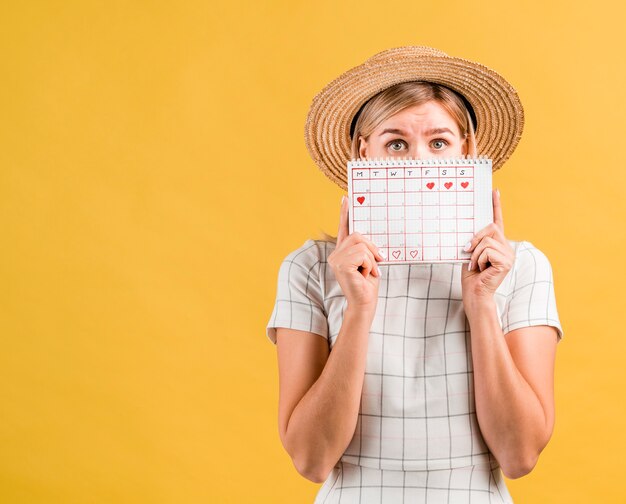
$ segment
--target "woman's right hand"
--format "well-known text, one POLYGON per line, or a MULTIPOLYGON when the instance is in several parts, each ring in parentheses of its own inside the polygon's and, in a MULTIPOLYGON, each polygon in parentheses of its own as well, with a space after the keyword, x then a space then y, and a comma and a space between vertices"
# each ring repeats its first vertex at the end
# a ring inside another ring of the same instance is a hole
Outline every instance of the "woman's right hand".
POLYGON ((349 307, 367 310, 375 312, 378 300, 378 292, 380 280, 380 271, 376 261, 384 259, 375 244, 358 232, 349 233, 348 216, 348 198, 344 197, 342 202, 339 227, 336 248, 328 257, 328 263, 332 268, 335 275, 347 300, 349 307))

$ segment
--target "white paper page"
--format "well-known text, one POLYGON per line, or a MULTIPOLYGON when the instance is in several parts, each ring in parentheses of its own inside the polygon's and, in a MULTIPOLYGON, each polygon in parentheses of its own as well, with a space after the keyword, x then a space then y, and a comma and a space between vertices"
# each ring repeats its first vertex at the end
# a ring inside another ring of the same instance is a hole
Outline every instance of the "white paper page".
POLYGON ((375 243, 386 255, 388 259, 378 264, 439 263, 469 262, 471 254, 463 251, 464 246, 474 234, 493 221, 492 190, 492 160, 484 157, 470 158, 458 158, 353 160, 348 162, 349 232, 357 231, 375 243))

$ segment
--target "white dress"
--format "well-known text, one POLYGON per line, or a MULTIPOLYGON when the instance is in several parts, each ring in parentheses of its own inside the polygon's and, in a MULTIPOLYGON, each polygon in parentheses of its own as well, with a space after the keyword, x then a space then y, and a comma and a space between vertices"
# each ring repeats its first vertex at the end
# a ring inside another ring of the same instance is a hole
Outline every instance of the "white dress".
MULTIPOLYGON (((469 325, 462 305, 461 268, 468 263, 430 263, 379 266, 382 272, 377 309, 370 331, 362 397, 354 437, 318 492, 315 503, 436 503, 440 502, 507 503, 512 502, 498 463, 483 440, 476 415, 469 325)), ((276 344, 276 326, 313 332, 327 339, 331 352, 340 330, 347 301, 326 259, 336 245, 331 242, 311 239, 285 257, 279 269, 276 300, 267 328, 267 337, 276 344)), ((494 294, 503 334, 518 328, 536 325, 549 325, 557 328, 559 342, 563 334, 556 307, 552 270, 548 258, 529 241, 509 241, 516 254, 515 264, 494 294)))

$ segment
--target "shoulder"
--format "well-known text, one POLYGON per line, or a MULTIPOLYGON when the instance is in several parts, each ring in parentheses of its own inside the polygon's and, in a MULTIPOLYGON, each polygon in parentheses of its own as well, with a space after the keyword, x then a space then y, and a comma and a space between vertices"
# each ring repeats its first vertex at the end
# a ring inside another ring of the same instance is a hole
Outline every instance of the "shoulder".
POLYGON ((302 245, 288 253, 281 262, 280 269, 283 274, 289 273, 289 277, 294 275, 304 277, 320 277, 322 265, 326 265, 328 256, 335 249, 335 243, 317 239, 307 239, 302 245))
POLYGON ((531 281, 543 280, 552 275, 552 267, 550 261, 545 253, 539 248, 529 241, 516 241, 508 240, 515 252, 515 261, 511 273, 516 277, 525 276, 531 281))
POLYGON ((311 239, 307 239, 302 245, 288 253, 283 259, 283 263, 292 263, 298 266, 306 267, 310 268, 326 260, 327 256, 332 249, 330 247, 334 247, 334 243, 326 242, 322 240, 311 239))
POLYGON ((531 242, 529 241, 518 241, 508 240, 509 244, 514 248, 516 259, 516 263, 524 264, 529 263, 540 263, 549 264, 549 260, 545 253, 531 242))

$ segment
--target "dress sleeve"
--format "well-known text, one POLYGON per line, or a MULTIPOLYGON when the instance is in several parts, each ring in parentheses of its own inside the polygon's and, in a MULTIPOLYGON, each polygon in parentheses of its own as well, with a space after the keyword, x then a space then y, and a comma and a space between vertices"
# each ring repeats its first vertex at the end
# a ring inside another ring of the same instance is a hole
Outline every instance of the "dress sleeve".
POLYGON ((301 247, 286 256, 279 267, 276 298, 272 313, 266 328, 267 337, 276 345, 276 327, 282 327, 312 332, 328 339, 328 322, 323 300, 323 294, 320 279, 320 272, 321 264, 318 244, 313 240, 307 240, 301 247))
POLYGON ((528 241, 521 241, 517 249, 515 264, 511 286, 512 287, 507 299, 503 316, 503 334, 518 328, 539 325, 549 325, 555 327, 558 333, 558 342, 563 338, 563 332, 557 310, 551 264, 545 254, 528 241))

